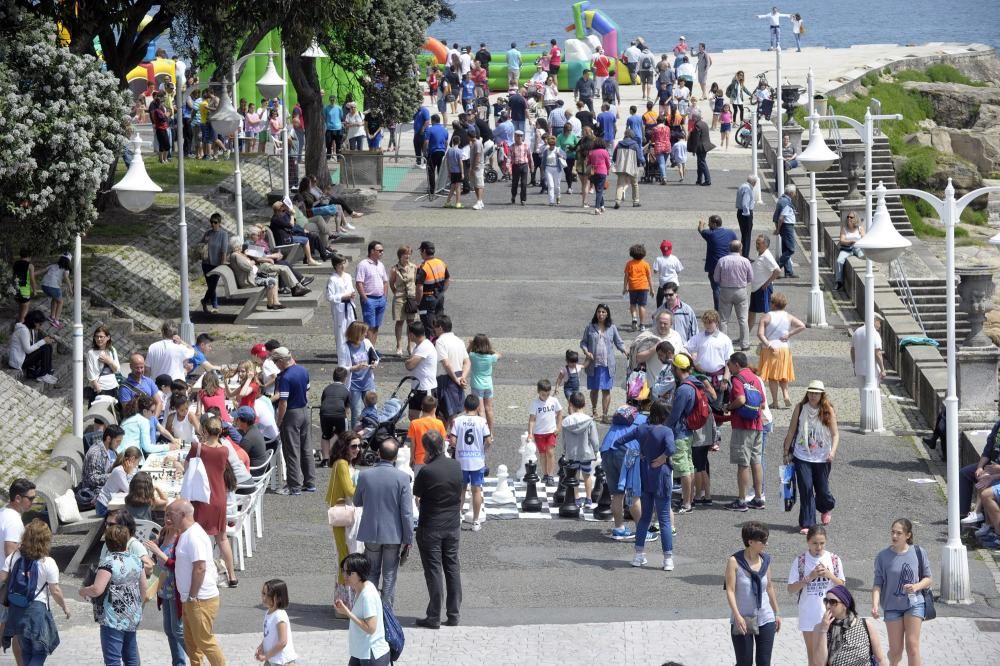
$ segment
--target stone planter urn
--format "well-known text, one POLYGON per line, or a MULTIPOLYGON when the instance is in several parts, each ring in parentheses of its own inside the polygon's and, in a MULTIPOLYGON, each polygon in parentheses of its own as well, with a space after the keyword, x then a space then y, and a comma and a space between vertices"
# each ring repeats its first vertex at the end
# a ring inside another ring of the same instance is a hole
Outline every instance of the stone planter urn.
POLYGON ((961 299, 959 309, 967 315, 970 325, 970 332, 962 343, 963 347, 992 347, 992 342, 982 331, 989 305, 994 292, 994 287, 992 271, 989 266, 978 265, 974 266, 956 268, 956 272, 960 279, 958 286, 958 293, 961 299))
POLYGON ((848 192, 843 196, 843 200, 864 199, 864 197, 859 191, 858 186, 864 162, 864 146, 848 144, 840 147, 840 165, 841 171, 847 179, 848 187, 848 192))

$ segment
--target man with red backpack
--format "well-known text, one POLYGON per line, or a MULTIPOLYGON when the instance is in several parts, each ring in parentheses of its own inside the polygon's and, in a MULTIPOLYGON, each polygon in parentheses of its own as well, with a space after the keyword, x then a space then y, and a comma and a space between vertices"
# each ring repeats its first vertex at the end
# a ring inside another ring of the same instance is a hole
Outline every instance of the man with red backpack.
POLYGON ((746 353, 736 352, 729 357, 727 367, 731 376, 729 402, 726 409, 731 415, 732 436, 730 446, 730 461, 738 466, 738 494, 736 499, 724 508, 733 511, 745 512, 750 508, 761 510, 766 507, 762 495, 763 469, 762 463, 763 447, 762 432, 763 428, 762 413, 766 406, 765 395, 761 380, 750 368, 746 353), (754 497, 749 503, 744 500, 750 483, 752 469, 754 497))
POLYGON ((673 471, 680 477, 682 491, 679 515, 691 512, 695 503, 711 504, 710 493, 708 454, 708 446, 692 446, 700 429, 704 427, 710 418, 709 397, 705 391, 713 389, 692 374, 694 370, 694 361, 688 353, 677 353, 672 362, 676 385, 671 413, 667 423, 673 431, 676 451, 673 457, 673 471), (704 497, 701 501, 693 499, 696 493, 704 497))

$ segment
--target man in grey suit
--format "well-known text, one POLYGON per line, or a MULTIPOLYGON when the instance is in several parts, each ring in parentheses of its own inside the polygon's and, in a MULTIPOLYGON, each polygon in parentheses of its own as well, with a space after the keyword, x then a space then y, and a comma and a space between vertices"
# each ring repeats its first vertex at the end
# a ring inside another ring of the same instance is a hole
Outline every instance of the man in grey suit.
POLYGON ((358 533, 358 540, 365 543, 365 555, 371 566, 370 580, 381 589, 382 602, 392 608, 394 599, 394 591, 400 560, 407 558, 413 539, 412 493, 409 476, 393 466, 400 446, 396 440, 391 438, 383 441, 379 448, 380 461, 371 469, 360 475, 354 497, 355 506, 364 507, 358 533))

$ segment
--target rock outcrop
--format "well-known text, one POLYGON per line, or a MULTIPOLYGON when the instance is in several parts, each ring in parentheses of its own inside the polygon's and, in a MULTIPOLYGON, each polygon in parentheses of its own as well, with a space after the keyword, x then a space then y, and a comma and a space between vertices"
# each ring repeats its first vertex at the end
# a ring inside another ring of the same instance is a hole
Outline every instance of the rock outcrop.
POLYGON ((937 83, 910 81, 903 83, 904 88, 917 93, 932 103, 932 117, 937 124, 958 129, 970 129, 977 125, 982 105, 1000 106, 1000 88, 991 86, 981 87, 950 83, 937 83))
POLYGON ((919 94, 931 102, 933 119, 937 126, 926 132, 908 137, 908 141, 932 146, 943 153, 953 153, 972 163, 978 170, 980 174, 987 175, 1000 171, 1000 87, 980 87, 948 83, 904 82, 904 88, 919 94))

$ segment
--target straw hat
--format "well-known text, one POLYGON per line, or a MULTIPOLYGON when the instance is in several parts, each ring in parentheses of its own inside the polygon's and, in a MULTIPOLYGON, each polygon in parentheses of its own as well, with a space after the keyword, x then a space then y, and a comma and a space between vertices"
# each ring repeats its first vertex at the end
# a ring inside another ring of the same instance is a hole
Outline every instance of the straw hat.
POLYGON ((812 380, 808 385, 806 392, 808 393, 812 392, 817 393, 825 393, 825 388, 824 383, 820 380, 812 380))

